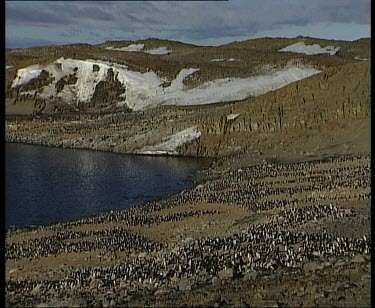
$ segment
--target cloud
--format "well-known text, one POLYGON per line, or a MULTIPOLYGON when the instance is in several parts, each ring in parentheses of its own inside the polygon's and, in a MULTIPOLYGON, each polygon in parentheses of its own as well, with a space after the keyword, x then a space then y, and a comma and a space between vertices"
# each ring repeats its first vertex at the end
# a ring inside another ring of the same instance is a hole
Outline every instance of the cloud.
MULTIPOLYGON (((307 29, 319 24, 327 23, 370 26, 370 0, 316 0, 312 1, 290 0, 230 0, 228 1, 142 1, 81 1, 40 1, 26 2, 16 1, 6 1, 6 32, 7 42, 16 41, 11 37, 18 37, 20 41, 23 30, 32 28, 37 31, 30 37, 25 37, 29 42, 33 37, 37 41, 42 41, 38 34, 38 29, 48 28, 50 32, 42 30, 45 40, 63 41, 67 43, 78 40, 83 42, 94 43, 100 38, 104 40, 123 39, 133 40, 150 37, 166 38, 188 42, 210 40, 219 40, 232 37, 253 37, 260 33, 271 31, 280 32, 280 29, 307 29), (98 33, 94 38, 91 33, 98 33)), ((339 33, 330 33, 331 37, 346 35, 339 29, 339 33)))

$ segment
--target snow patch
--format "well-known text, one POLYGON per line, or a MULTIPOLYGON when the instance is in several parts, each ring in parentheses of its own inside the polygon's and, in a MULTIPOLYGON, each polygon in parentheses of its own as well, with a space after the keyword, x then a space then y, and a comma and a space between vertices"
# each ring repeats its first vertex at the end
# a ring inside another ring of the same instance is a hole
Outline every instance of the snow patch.
POLYGON ((145 51, 143 52, 155 55, 162 55, 169 54, 173 51, 172 50, 168 50, 167 47, 161 47, 154 49, 145 51))
POLYGON ((285 52, 302 53, 308 55, 313 55, 329 53, 330 55, 334 55, 339 51, 340 47, 328 46, 322 48, 319 44, 307 45, 303 42, 299 42, 294 44, 293 44, 279 50, 277 51, 281 52, 285 52))
POLYGON ((135 151, 136 154, 151 155, 167 155, 169 154, 176 155, 175 153, 171 153, 167 151, 153 150, 148 150, 150 151, 144 150, 146 151, 135 151))
POLYGON ((124 100, 118 103, 118 106, 125 106, 134 110, 143 110, 163 105, 178 105, 183 106, 209 104, 246 99, 251 96, 257 96, 282 87, 291 83, 321 72, 315 69, 301 66, 289 67, 271 74, 246 78, 225 78, 207 82, 195 88, 186 90, 182 81, 188 76, 199 70, 195 68, 182 69, 169 87, 163 88, 163 79, 153 72, 142 73, 129 70, 127 66, 103 61, 66 59, 61 58, 44 67, 34 65, 18 70, 17 75, 13 82, 12 88, 28 82, 32 79, 38 77, 43 68, 55 79, 50 85, 44 87, 39 95, 44 98, 55 97, 60 97, 68 103, 86 102, 91 99, 98 83, 106 79, 108 70, 112 69, 118 81, 122 84, 126 91, 123 95, 124 100), (58 81, 70 74, 75 75, 78 81, 73 85, 65 85, 62 91, 58 93, 55 86, 58 81), (100 69, 94 71, 94 64, 100 69))
POLYGON ((15 66, 6 66, 6 70, 13 68, 15 66))
POLYGON ((271 75, 267 75, 247 78, 242 79, 238 78, 227 78, 215 80, 189 90, 183 90, 179 88, 170 89, 166 88, 165 93, 161 96, 152 97, 149 101, 135 105, 135 110, 145 109, 155 107, 159 105, 178 105, 182 106, 191 105, 198 105, 240 100, 253 96, 257 96, 273 90, 278 89, 288 84, 311 76, 322 71, 311 68, 303 67, 292 67, 279 71, 271 75))
MULTIPOLYGON (((144 74, 128 70, 127 66, 101 61, 67 59, 61 58, 43 68, 56 79, 48 86, 44 87, 40 97, 49 97, 53 95, 63 98, 68 101, 77 100, 85 103, 91 99, 97 84, 101 81, 105 80, 109 69, 112 69, 116 77, 126 88, 126 102, 136 102, 146 100, 157 95, 163 94, 161 85, 163 81, 153 72, 149 72, 144 74), (77 81, 75 85, 65 85, 64 90, 58 93, 55 87, 56 82, 68 74, 75 74, 77 81), (93 71, 93 65, 99 66, 99 71, 93 71)), ((17 71, 17 76, 13 82, 12 87, 18 86, 28 82, 32 79, 38 77, 42 69, 39 65, 34 65, 17 71)))
POLYGON ((113 47, 105 47, 105 49, 110 50, 122 51, 135 52, 141 51, 144 47, 144 44, 131 44, 131 45, 124 47, 119 48, 113 47))
POLYGON ((241 61, 240 59, 230 58, 228 59, 212 59, 211 62, 219 62, 226 61, 230 62, 237 61, 241 61))
POLYGON ((178 154, 176 150, 178 147, 186 143, 188 143, 200 137, 202 133, 195 127, 190 127, 171 136, 169 136, 165 142, 152 146, 147 146, 136 152, 139 154, 155 155, 166 154, 176 155, 178 154))
POLYGON ((14 80, 13 79, 12 87, 20 86, 29 82, 33 79, 38 77, 42 71, 42 69, 40 65, 33 65, 26 68, 22 68, 17 71, 17 74, 14 80))
POLYGON ((369 59, 365 58, 361 58, 357 56, 353 58, 355 60, 366 61, 369 59))
MULTIPOLYGON (((145 44, 131 44, 131 45, 124 47, 105 47, 105 49, 110 50, 121 51, 134 52, 138 52, 143 51, 144 45, 145 44)), ((168 50, 167 47, 159 47, 154 49, 148 50, 144 50, 144 52, 149 54, 158 55, 170 54, 172 51, 173 50, 168 50)))
POLYGON ((231 114, 227 116, 227 120, 233 120, 240 116, 241 114, 242 113, 239 113, 235 114, 231 114))
POLYGON ((197 71, 199 71, 199 69, 191 68, 187 69, 182 69, 173 81, 172 81, 170 86, 166 88, 165 89, 165 93, 171 93, 177 91, 182 90, 184 86, 183 81, 185 78, 197 71))

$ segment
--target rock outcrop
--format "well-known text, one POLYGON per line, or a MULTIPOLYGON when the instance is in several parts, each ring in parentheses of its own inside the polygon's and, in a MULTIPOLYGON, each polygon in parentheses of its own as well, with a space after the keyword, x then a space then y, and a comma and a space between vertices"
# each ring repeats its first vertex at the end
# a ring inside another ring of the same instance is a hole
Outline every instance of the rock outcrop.
MULTIPOLYGON (((176 148, 177 155, 211 157, 231 156, 245 153, 272 152, 281 152, 292 147, 297 151, 304 151, 308 141, 311 141, 311 148, 332 144, 344 139, 352 145, 358 138, 355 132, 356 127, 369 138, 369 128, 366 123, 370 122, 370 62, 364 61, 337 67, 333 67, 322 73, 289 85, 281 89, 250 99, 235 103, 194 107, 180 107, 166 106, 155 109, 136 112, 123 112, 87 115, 83 114, 66 117, 53 117, 53 123, 45 116, 30 122, 26 120, 8 121, 7 140, 69 147, 93 149, 126 153, 137 153, 144 148, 159 145, 172 136, 191 127, 195 127, 201 133, 199 137, 176 148), (227 117, 234 114, 239 115, 234 118, 227 117)), ((115 79, 111 79, 112 84, 116 84, 115 79)))

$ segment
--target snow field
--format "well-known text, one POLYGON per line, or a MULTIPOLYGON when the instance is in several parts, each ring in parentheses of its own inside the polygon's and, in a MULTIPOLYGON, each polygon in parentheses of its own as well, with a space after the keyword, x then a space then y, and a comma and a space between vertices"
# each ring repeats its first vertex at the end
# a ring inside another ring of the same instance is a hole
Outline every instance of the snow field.
POLYGON ((227 116, 227 120, 233 120, 240 116, 241 114, 242 113, 239 113, 235 114, 231 114, 227 116))
POLYGON ((233 58, 228 58, 230 59, 212 59, 211 62, 219 62, 226 61, 230 62, 237 61, 241 61, 241 60, 233 58))
POLYGON ((110 67, 119 81, 125 88, 125 99, 118 103, 119 107, 125 105, 134 110, 142 110, 156 107, 162 105, 197 105, 239 100, 258 95, 280 88, 292 82, 306 78, 320 72, 319 70, 302 66, 285 68, 272 74, 246 78, 225 78, 207 82, 195 88, 187 90, 184 89, 183 80, 190 75, 199 70, 194 68, 182 69, 169 87, 162 88, 163 79, 153 72, 141 73, 129 70, 127 66, 102 61, 66 59, 61 58, 45 67, 34 65, 18 70, 17 75, 11 87, 15 87, 27 83, 34 78, 37 78, 43 69, 56 79, 42 90, 41 97, 59 96, 63 98, 70 103, 74 101, 86 102, 91 99, 98 83, 106 79, 110 67), (64 90, 58 93, 55 86, 57 81, 70 74, 74 74, 78 78, 75 85, 65 85, 64 90), (99 71, 93 71, 94 64, 99 67, 99 71))
POLYGON ((124 47, 119 47, 121 48, 115 47, 105 47, 105 49, 110 50, 120 51, 135 52, 140 52, 142 51, 149 54, 156 55, 163 55, 168 54, 172 52, 172 50, 168 50, 167 47, 159 47, 154 49, 148 50, 143 50, 144 48, 144 44, 131 44, 131 45, 124 47))
POLYGON ((152 146, 147 146, 143 148, 136 153, 141 154, 146 154, 151 155, 166 154, 177 155, 176 149, 180 146, 186 143, 193 141, 201 136, 201 132, 195 127, 190 127, 173 135, 169 136, 165 142, 152 146))
POLYGON ((178 105, 183 106, 209 104, 221 102, 240 100, 253 96, 257 96, 273 90, 278 89, 292 82, 300 80, 321 72, 313 68, 301 67, 291 67, 277 72, 271 75, 267 75, 245 78, 227 78, 215 80, 189 90, 178 89, 174 91, 169 91, 165 88, 165 93, 161 96, 156 96, 147 101, 135 105, 135 110, 139 110, 151 108, 161 105, 178 105))
MULTIPOLYGON (((128 100, 137 102, 162 93, 161 85, 163 81, 155 73, 151 72, 143 74, 129 70, 123 65, 108 63, 102 61, 84 60, 77 60, 61 58, 43 68, 55 78, 51 85, 45 87, 41 95, 43 97, 50 97, 51 95, 62 96, 67 96, 71 98, 75 97, 78 101, 85 102, 90 100, 95 90, 96 85, 101 81, 105 80, 109 69, 111 68, 118 79, 127 89, 126 95, 128 100), (75 73, 77 78, 76 84, 71 86, 65 85, 64 90, 58 94, 55 87, 56 82, 63 77, 75 73), (93 72, 93 65, 99 65, 99 71, 93 72), (62 69, 58 68, 59 63, 62 69), (73 71, 77 68, 76 72, 73 71)), ((38 77, 42 70, 42 68, 37 65, 18 70, 17 75, 11 87, 15 87, 27 83, 32 79, 38 77)))
POLYGON ((277 51, 281 52, 285 52, 302 53, 308 55, 314 55, 328 53, 331 55, 334 55, 339 51, 340 47, 327 46, 323 48, 318 44, 308 45, 307 46, 304 42, 300 42, 288 46, 277 51))
POLYGON ((29 82, 33 79, 38 77, 42 71, 42 69, 40 65, 33 65, 26 68, 20 69, 17 71, 17 75, 13 81, 12 86, 13 87, 19 86, 29 82))
POLYGON ((136 52, 140 51, 144 48, 144 44, 131 44, 131 45, 124 47, 119 48, 113 47, 107 47, 104 49, 111 50, 121 51, 136 52))
POLYGON ((163 55, 168 54, 172 52, 172 50, 168 50, 167 47, 161 47, 154 49, 145 51, 143 52, 155 55, 163 55))

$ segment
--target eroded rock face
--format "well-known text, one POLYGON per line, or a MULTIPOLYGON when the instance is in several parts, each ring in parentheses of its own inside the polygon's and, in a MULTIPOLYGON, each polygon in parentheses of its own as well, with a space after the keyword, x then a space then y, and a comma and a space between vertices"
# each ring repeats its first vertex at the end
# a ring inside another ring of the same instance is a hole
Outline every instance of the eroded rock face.
POLYGON ((55 86, 57 93, 60 93, 63 89, 66 84, 67 84, 64 78, 61 78, 55 85, 55 86))
POLYGON ((65 85, 74 85, 77 83, 78 77, 77 79, 75 72, 74 74, 70 74, 67 76, 62 77, 56 82, 55 86, 57 94, 61 92, 64 89, 65 85))
POLYGON ((124 97, 120 97, 124 92, 125 94, 125 89, 114 73, 112 69, 109 69, 105 80, 100 82, 96 85, 94 93, 92 98, 88 106, 91 107, 107 107, 125 99, 124 97))
POLYGON ((87 73, 93 76, 86 77, 96 83, 92 96, 83 101, 78 98, 87 90, 78 84, 79 78, 83 78, 87 72, 83 72, 79 76, 79 67, 70 68, 64 67, 64 63, 54 62, 41 71, 39 75, 35 78, 26 77, 35 74, 35 70, 27 73, 27 69, 23 69, 21 73, 17 74, 14 79, 12 84, 8 83, 7 99, 12 101, 13 106, 19 103, 26 103, 34 108, 34 112, 38 113, 47 110, 54 113, 69 111, 76 112, 77 108, 85 109, 93 107, 106 108, 113 106, 115 107, 117 102, 126 99, 120 96, 125 93, 125 85, 118 80, 118 76, 111 67, 107 72, 103 71, 100 77, 100 67, 97 63, 92 65, 92 71, 87 73))
MULTIPOLYGON (((347 133, 352 134, 348 126, 355 122, 359 129, 365 128, 364 121, 370 120, 370 67, 371 61, 356 61, 340 65, 332 65, 337 60, 336 56, 320 56, 313 59, 318 62, 329 59, 331 67, 322 68, 322 72, 262 95, 235 102, 180 108, 167 105, 152 109, 133 109, 132 113, 124 109, 138 99, 148 103, 156 97, 166 96, 173 99, 184 100, 172 91, 185 94, 191 90, 182 84, 190 77, 197 78, 195 72, 184 78, 174 77, 168 80, 161 80, 158 70, 148 63, 151 72, 143 73, 130 69, 128 65, 98 60, 84 60, 60 59, 44 67, 36 65, 33 70, 14 75, 18 68, 16 65, 13 73, 7 70, 9 106, 29 106, 32 111, 50 113, 90 112, 95 115, 95 125, 83 116, 80 123, 67 123, 59 118, 54 125, 64 128, 64 132, 50 130, 50 124, 44 124, 34 133, 30 127, 24 131, 21 127, 7 130, 7 138, 14 141, 27 139, 31 142, 53 145, 63 145, 67 147, 88 148, 113 151, 123 153, 137 153, 145 148, 154 148, 163 144, 172 137, 193 126, 200 132, 200 136, 173 149, 173 155, 213 157, 236 155, 243 153, 264 153, 272 147, 277 152, 290 148, 294 140, 315 139, 313 148, 319 148, 322 140, 333 140, 335 132, 347 127, 347 133), (116 112, 102 119, 101 111, 112 112, 116 107, 116 112), (13 78, 22 76, 18 87, 13 78), (37 78, 30 79, 37 71, 41 71, 37 78), (42 86, 50 82, 48 92, 42 86), (126 111, 124 115, 119 115, 121 111, 126 111), (55 79, 51 81, 51 73, 55 79)), ((281 57, 291 57, 288 53, 277 52, 278 45, 275 52, 281 57)), ((224 58, 220 53, 207 60, 212 64, 211 58, 224 58)), ((339 52, 346 51, 343 44, 339 52)), ((214 67, 210 73, 222 68, 214 67)), ((354 139, 362 138, 359 133, 354 139)), ((238 58, 234 53, 229 57, 238 58)), ((306 150, 301 146, 300 152, 306 150)))
MULTIPOLYGON (((7 128, 7 137, 9 141, 17 141, 28 140, 35 143, 80 148, 88 148, 112 151, 123 153, 137 153, 152 150, 173 152, 177 155, 200 157, 216 157, 238 155, 242 153, 258 153, 268 151, 271 146, 279 153, 291 148, 291 144, 299 143, 303 145, 299 151, 306 151, 306 140, 311 139, 311 148, 322 147, 322 141, 331 143, 332 138, 351 140, 356 143, 367 138, 367 135, 355 136, 350 128, 352 124, 356 127, 361 123, 356 134, 366 134, 366 124, 370 119, 370 65, 364 61, 337 68, 333 68, 308 80, 303 80, 268 94, 234 104, 214 105, 204 107, 184 108, 170 106, 138 112, 108 114, 104 117, 97 114, 92 120, 91 116, 80 116, 80 123, 70 123, 62 118, 55 120, 53 124, 44 121, 35 130, 25 122, 26 127, 14 125, 7 128), (199 136, 177 145, 173 150, 160 147, 192 126, 199 132, 199 136), (353 80, 347 79, 348 75, 359 76, 353 80), (59 127, 56 131, 50 127, 59 127), (233 120, 231 115, 238 115, 233 120)), ((102 106, 106 93, 103 88, 112 88, 112 99, 116 99, 121 93, 116 76, 109 74, 104 82, 96 87, 94 97, 97 101, 96 107, 102 106)), ((54 103, 55 112, 71 111, 72 105, 54 103)), ((44 105, 40 101, 40 109, 44 105)))
POLYGON ((35 98, 37 93, 42 91, 43 87, 49 85, 53 82, 54 78, 45 70, 42 70, 38 77, 31 79, 28 83, 24 84, 22 84, 13 88, 8 88, 7 95, 8 97, 13 98, 14 98, 14 103, 15 105, 18 100, 23 100, 32 98, 33 97, 35 98))

